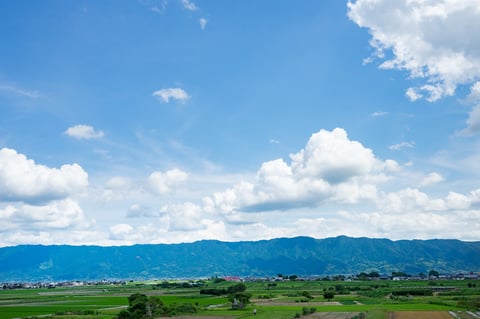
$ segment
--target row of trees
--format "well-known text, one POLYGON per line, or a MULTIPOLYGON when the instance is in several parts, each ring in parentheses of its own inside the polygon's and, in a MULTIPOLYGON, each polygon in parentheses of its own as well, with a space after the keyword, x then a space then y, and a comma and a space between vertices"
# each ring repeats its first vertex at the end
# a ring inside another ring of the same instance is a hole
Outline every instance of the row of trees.
POLYGON ((227 288, 204 288, 200 290, 200 294, 214 295, 218 296, 223 295, 229 295, 234 294, 239 292, 243 292, 246 290, 246 286, 244 284, 240 283, 234 285, 227 288))

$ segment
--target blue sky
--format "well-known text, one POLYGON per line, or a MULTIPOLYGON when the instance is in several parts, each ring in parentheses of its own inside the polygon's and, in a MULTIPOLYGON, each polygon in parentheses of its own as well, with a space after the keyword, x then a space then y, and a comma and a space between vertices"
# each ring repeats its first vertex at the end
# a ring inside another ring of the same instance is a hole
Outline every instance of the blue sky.
POLYGON ((134 0, 124 1, 4 1, 0 3, 0 173, 0 247, 21 244, 87 244, 110 245, 187 242, 204 239, 235 241, 305 235, 320 238, 341 235, 402 239, 451 238, 480 241, 480 45, 475 36, 480 32, 480 1, 368 1, 244 1, 134 0))

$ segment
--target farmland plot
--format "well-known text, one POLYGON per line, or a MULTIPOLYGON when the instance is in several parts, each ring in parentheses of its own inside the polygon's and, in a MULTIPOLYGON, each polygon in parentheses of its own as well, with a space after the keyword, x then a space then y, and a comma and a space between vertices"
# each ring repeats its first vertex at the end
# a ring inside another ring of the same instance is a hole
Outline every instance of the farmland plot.
POLYGON ((439 311, 398 311, 400 312, 395 312, 389 313, 389 319, 450 319, 454 318, 447 312, 439 311))
POLYGON ((308 318, 328 319, 350 319, 357 315, 358 315, 358 313, 346 312, 319 312, 308 316, 308 318))

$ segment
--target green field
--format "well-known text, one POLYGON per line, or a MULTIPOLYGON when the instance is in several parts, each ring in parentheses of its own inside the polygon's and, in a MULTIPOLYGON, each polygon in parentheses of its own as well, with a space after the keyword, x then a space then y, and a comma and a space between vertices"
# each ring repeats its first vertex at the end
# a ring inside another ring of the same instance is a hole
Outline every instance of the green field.
MULTIPOLYGON (((129 303, 128 296, 138 293, 148 296, 158 296, 164 305, 173 307, 179 305, 192 305, 196 311, 195 316, 244 318, 282 318, 307 317, 306 311, 314 311, 309 316, 313 318, 353 318, 360 315, 370 319, 388 318, 387 314, 405 311, 457 311, 468 318, 467 310, 478 311, 480 304, 480 281, 378 281, 323 281, 245 282, 246 291, 251 297, 244 310, 233 310, 227 294, 217 296, 199 293, 201 288, 226 289, 237 283, 209 280, 202 283, 202 287, 191 287, 174 283, 157 282, 141 283, 131 283, 123 285, 98 285, 74 287, 63 287, 52 289, 0 289, 0 319, 43 317, 65 319, 114 318, 122 309, 126 309, 129 303), (324 298, 324 292, 332 292, 334 297, 328 300, 324 298), (253 308, 258 312, 253 315, 253 308)), ((182 315, 179 310, 175 315, 182 315)))

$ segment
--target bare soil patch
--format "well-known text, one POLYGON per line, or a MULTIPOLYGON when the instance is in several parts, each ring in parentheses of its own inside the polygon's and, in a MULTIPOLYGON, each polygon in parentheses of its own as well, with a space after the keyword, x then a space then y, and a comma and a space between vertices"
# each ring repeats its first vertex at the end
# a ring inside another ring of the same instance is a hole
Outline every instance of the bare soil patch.
POLYGON ((389 314, 389 318, 392 319, 452 319, 452 317, 448 312, 440 311, 400 311, 398 312, 394 312, 389 314))
MULTIPOLYGON (((319 312, 306 316, 302 316, 306 318, 317 319, 350 319, 359 313, 345 312, 319 312)), ((175 316, 176 319, 232 319, 236 318, 236 316, 175 316)), ((157 318, 160 319, 162 318, 157 318)))

